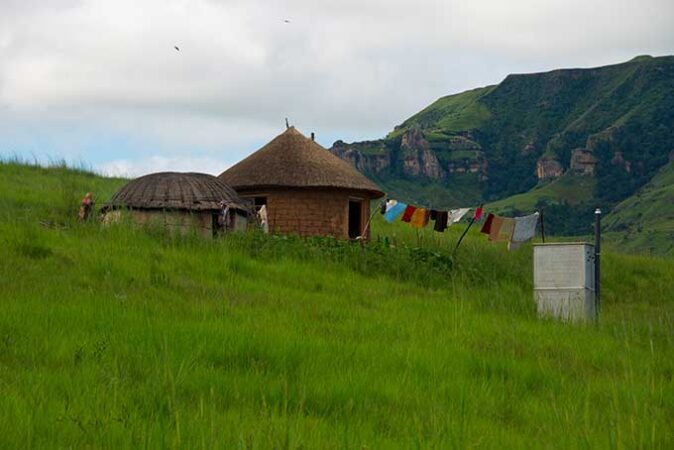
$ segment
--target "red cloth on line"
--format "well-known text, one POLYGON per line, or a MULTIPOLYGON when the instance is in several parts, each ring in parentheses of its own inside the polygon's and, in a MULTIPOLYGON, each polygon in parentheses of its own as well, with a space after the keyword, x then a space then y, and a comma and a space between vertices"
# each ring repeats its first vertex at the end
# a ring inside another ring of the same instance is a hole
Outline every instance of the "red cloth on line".
POLYGON ((404 222, 410 222, 413 215, 417 208, 415 206, 409 205, 408 205, 403 213, 401 220, 404 222))
POLYGON ((490 234, 491 230, 492 223, 494 218, 494 214, 490 213, 487 217, 485 222, 481 230, 481 233, 488 234, 490 234))
POLYGON ((483 208, 481 207, 479 207, 475 210, 473 218, 475 221, 479 221, 481 219, 483 212, 483 208))

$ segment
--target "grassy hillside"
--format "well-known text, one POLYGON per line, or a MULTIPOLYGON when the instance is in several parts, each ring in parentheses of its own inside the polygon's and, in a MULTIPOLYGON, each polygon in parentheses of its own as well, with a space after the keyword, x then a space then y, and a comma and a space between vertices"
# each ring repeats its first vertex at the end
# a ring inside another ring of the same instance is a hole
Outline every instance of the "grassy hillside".
POLYGON ((515 195, 504 199, 489 203, 488 206, 491 210, 502 211, 509 210, 530 211, 536 208, 536 206, 542 202, 555 203, 566 203, 570 205, 577 205, 582 204, 593 198, 593 190, 595 186, 595 181, 592 177, 577 176, 570 174, 566 174, 559 178, 549 182, 543 182, 531 190, 525 193, 515 195))
POLYGON ((626 250, 634 251, 639 250, 655 254, 661 254, 674 255, 674 162, 670 162, 645 186, 635 195, 620 203, 607 218, 605 222, 606 228, 617 245, 626 250))
POLYGON ((442 97, 421 111, 405 121, 400 127, 387 137, 392 138, 396 137, 406 129, 415 127, 445 132, 467 131, 478 128, 490 118, 490 112, 480 99, 493 90, 495 85, 471 90, 457 94, 442 97))
POLYGON ((123 224, 109 228, 73 222, 73 200, 89 189, 104 199, 123 182, 60 169, 0 165, 0 448, 672 448, 674 411, 674 262, 655 258, 605 253, 603 309, 599 325, 572 325, 537 319, 532 300, 530 247, 509 254, 502 245, 491 245, 472 232, 453 261, 449 252, 462 229, 454 227, 444 234, 375 221, 375 241, 366 247, 324 239, 304 240, 252 234, 215 240, 169 236, 156 229, 135 229, 123 224))
MULTIPOLYGON (((437 208, 451 208, 459 206, 470 206, 479 204, 480 200, 476 178, 468 174, 463 174, 458 176, 450 183, 441 183, 427 179, 423 180, 413 180, 402 178, 391 180, 386 184, 387 193, 392 198, 411 199, 421 205, 431 206, 437 208)), ((378 182, 378 177, 373 177, 374 181, 378 182)))
POLYGON ((542 182, 530 191, 487 204, 486 208, 493 212, 509 216, 525 215, 537 210, 544 214, 544 218, 546 234, 557 236, 582 236, 591 233, 593 229, 594 217, 593 213, 597 205, 593 192, 597 181, 591 177, 573 175, 568 173, 555 180, 542 182))
POLYGON ((97 176, 87 170, 69 168, 63 163, 55 164, 48 168, 25 164, 19 161, 0 161, 0 205, 2 209, 0 216, 9 220, 39 221, 48 224, 77 216, 80 201, 88 191, 93 193, 96 203, 101 203, 109 199, 109 197, 127 181, 120 178, 105 178, 97 176))

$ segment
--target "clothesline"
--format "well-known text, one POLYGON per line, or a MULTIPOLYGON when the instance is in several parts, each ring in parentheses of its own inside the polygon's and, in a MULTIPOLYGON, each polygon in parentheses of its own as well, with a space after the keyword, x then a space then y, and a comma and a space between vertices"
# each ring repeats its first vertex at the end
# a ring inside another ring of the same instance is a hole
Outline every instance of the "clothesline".
MULTIPOLYGON (((432 219, 435 223, 433 229, 438 232, 442 232, 454 223, 458 223, 471 209, 475 210, 470 222, 458 241, 455 250, 456 250, 472 225, 481 220, 483 213, 483 204, 476 208, 459 208, 446 211, 420 207, 390 199, 381 205, 380 211, 387 222, 392 222, 398 219, 409 224, 416 229, 424 228, 432 219)), ((481 229, 481 233, 488 235, 488 239, 493 242, 507 242, 509 250, 517 249, 521 244, 530 240, 535 236, 540 213, 536 212, 530 215, 512 218, 498 216, 492 213, 488 214, 484 224, 481 229)))
POLYGON ((410 223, 414 228, 422 228, 426 226, 431 219, 435 221, 434 231, 442 232, 449 226, 460 221, 472 208, 460 208, 449 210, 439 210, 416 206, 391 199, 387 201, 382 209, 385 221, 392 222, 399 218, 404 222, 410 223))

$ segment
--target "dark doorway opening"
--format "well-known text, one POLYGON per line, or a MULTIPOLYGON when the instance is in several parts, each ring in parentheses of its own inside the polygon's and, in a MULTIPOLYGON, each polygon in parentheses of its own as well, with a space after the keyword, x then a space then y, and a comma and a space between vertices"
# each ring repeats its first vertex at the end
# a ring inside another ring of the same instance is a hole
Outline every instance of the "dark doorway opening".
POLYGON ((361 236, 362 212, 362 201, 358 200, 349 200, 348 227, 348 232, 349 238, 354 239, 361 236))
POLYGON ((256 210, 259 210, 262 206, 267 204, 267 198, 265 197, 259 196, 261 197, 255 197, 254 200, 254 205, 256 210))
POLYGON ((220 216, 221 212, 217 212, 219 213, 213 213, 212 216, 212 234, 214 237, 220 234, 222 226, 221 225, 220 216))

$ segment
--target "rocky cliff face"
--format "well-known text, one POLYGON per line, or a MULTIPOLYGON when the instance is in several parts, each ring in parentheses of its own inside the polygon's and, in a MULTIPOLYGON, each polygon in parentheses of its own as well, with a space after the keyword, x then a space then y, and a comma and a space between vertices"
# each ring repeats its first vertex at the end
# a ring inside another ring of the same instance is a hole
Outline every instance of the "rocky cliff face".
POLYGON ((406 175, 414 177, 425 177, 438 180, 444 177, 445 174, 440 165, 438 158, 431 152, 429 144, 419 130, 413 129, 405 132, 402 136, 400 146, 400 150, 402 154, 402 170, 406 175))
POLYGON ((488 163, 479 144, 467 137, 458 135, 442 137, 439 141, 436 135, 431 143, 422 130, 415 129, 405 130, 395 141, 368 141, 350 144, 337 140, 330 149, 331 152, 350 163, 363 173, 376 175, 385 172, 396 173, 409 178, 423 178, 441 182, 454 174, 473 174, 481 180, 486 180, 488 163))
POLYGON ((597 160, 592 153, 583 148, 579 148, 572 150, 570 165, 570 170, 576 174, 593 176, 596 170, 597 160))
POLYGON ((340 140, 335 142, 330 149, 331 152, 350 163, 363 173, 379 173, 391 166, 391 156, 383 142, 377 141, 372 141, 355 144, 348 144, 340 140))
POLYGON ((543 156, 537 160, 536 173, 538 179, 541 180, 552 179, 560 177, 564 173, 564 169, 560 163, 555 157, 551 156, 543 156))

